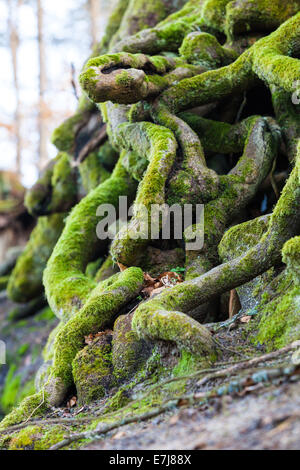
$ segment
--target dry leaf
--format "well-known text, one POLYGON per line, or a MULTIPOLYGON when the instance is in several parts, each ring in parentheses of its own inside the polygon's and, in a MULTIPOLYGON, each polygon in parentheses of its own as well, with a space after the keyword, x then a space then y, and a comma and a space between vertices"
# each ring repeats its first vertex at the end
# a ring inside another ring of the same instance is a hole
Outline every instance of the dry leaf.
POLYGON ((156 281, 158 279, 151 277, 152 276, 148 273, 144 273, 144 282, 146 286, 153 285, 156 281))
POLYGON ((151 294, 150 292, 150 297, 153 297, 151 296, 161 293, 164 289, 165 291, 165 288, 167 287, 163 286, 152 290, 151 294))
POLYGON ((76 406, 77 401, 77 397, 75 396, 73 396, 67 403, 67 408, 69 409, 76 406))
POLYGON ((243 323, 249 323, 250 319, 251 321, 251 316, 244 316, 240 318, 240 321, 243 323))
POLYGON ((229 307, 229 319, 230 319, 239 312, 241 308, 241 304, 236 289, 232 289, 230 292, 229 307))
POLYGON ((177 424, 178 420, 179 422, 179 417, 178 415, 174 415, 169 421, 169 423, 171 426, 177 424))
POLYGON ((120 263, 117 263, 118 266, 121 272, 122 272, 128 268, 128 267, 120 263))
POLYGON ((116 433, 112 438, 113 439, 118 439, 126 436, 126 433, 124 431, 120 431, 116 433))
POLYGON ((87 345, 91 344, 94 338, 95 337, 91 334, 88 334, 90 335, 84 337, 85 339, 85 344, 89 344, 87 345))

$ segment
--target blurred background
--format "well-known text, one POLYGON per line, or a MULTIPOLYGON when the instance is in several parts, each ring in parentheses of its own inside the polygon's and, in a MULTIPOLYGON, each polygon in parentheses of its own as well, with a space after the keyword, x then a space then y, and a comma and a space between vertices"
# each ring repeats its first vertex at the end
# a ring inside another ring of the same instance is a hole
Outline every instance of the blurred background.
POLYGON ((36 181, 40 169, 44 167, 48 160, 55 156, 56 150, 50 141, 51 134, 55 127, 74 112, 80 92, 77 80, 78 75, 84 62, 89 55, 93 44, 99 41, 103 35, 107 20, 116 2, 111 0, 0 0, 0 172, 6 172, 6 178, 14 179, 14 184, 29 187, 36 181))

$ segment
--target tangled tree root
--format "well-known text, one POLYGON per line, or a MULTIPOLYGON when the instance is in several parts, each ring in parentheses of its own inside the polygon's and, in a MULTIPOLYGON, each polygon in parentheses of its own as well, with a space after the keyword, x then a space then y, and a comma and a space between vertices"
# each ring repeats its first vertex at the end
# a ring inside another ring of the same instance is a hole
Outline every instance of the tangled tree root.
MULTIPOLYGON (((176 2, 157 0, 157 12, 143 0, 120 0, 109 22, 105 37, 85 65, 79 79, 86 96, 81 100, 76 114, 54 132, 53 141, 61 152, 27 196, 27 204, 33 214, 40 216, 67 211, 79 201, 68 216, 65 227, 44 271, 44 283, 48 302, 61 322, 51 336, 45 353, 46 371, 40 382, 41 391, 25 403, 3 422, 4 426, 21 420, 41 402, 40 411, 48 406, 61 404, 73 382, 72 361, 84 345, 84 336, 111 325, 126 304, 137 296, 142 287, 145 252, 157 237, 163 225, 157 221, 153 237, 149 212, 153 205, 177 204, 182 208, 186 204, 205 204, 204 246, 196 250, 187 249, 192 234, 202 233, 201 223, 185 227, 186 280, 141 303, 133 314, 132 327, 134 333, 143 340, 175 342, 180 349, 197 357, 215 357, 219 350, 209 330, 198 322, 205 320, 216 297, 245 283, 283 261, 294 280, 295 289, 299 289, 300 173, 299 110, 290 99, 300 75, 300 0, 258 0, 193 0, 182 2, 180 11, 176 2), (268 177, 274 184, 273 173, 278 155, 288 157, 293 168, 273 211, 266 222, 267 227, 255 245, 235 258, 220 265, 218 246, 227 228, 246 219, 244 213, 268 177), (95 276, 86 274, 88 264, 107 254, 108 243, 97 238, 97 224, 104 222, 104 214, 96 211, 100 205, 111 204, 117 211, 120 196, 126 196, 134 203, 132 218, 118 233, 110 248, 110 255, 95 276), (247 93, 260 87, 270 89, 274 111, 271 117, 243 114, 247 93), (112 272, 113 260, 129 268, 118 274, 112 272), (101 108, 102 119, 95 104, 101 108)), ((17 284, 14 274, 9 287, 11 293, 17 284)))

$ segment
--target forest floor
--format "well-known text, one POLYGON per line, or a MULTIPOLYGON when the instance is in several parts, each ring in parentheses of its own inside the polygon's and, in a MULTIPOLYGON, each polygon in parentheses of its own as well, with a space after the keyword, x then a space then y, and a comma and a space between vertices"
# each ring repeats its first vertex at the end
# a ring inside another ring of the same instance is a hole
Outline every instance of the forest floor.
POLYGON ((255 450, 300 450, 300 388, 299 383, 284 383, 266 388, 259 387, 254 393, 239 397, 225 396, 214 400, 209 404, 198 407, 189 407, 166 413, 146 422, 127 425, 113 431, 111 435, 107 435, 83 447, 84 450, 156 450, 190 450, 197 449, 210 450, 214 449, 219 450, 235 449, 240 450, 250 449, 255 450))
MULTIPOLYGON (((129 403, 124 407, 115 412, 103 413, 109 399, 117 390, 112 390, 110 396, 82 407, 78 404, 54 409, 41 419, 33 418, 29 420, 28 424, 47 426, 50 421, 56 421, 66 429, 66 435, 86 430, 81 426, 74 428, 79 419, 101 422, 105 426, 108 422, 117 424, 113 430, 76 443, 76 448, 84 450, 123 450, 168 449, 172 450, 215 449, 300 449, 300 367, 296 366, 291 374, 287 372, 291 364, 291 351, 269 358, 262 346, 253 344, 249 338, 251 323, 255 324, 255 318, 243 317, 232 323, 225 322, 218 325, 208 325, 214 332, 214 336, 221 348, 222 353, 218 361, 201 374, 184 370, 177 375, 164 374, 153 381, 151 377, 143 381, 138 381, 128 392, 129 403), (138 399, 144 403, 147 393, 153 401, 146 412, 172 399, 179 400, 175 405, 166 411, 160 410, 157 416, 144 420, 143 413, 144 405, 139 407, 138 399), (232 366, 239 367, 240 364, 257 357, 268 358, 250 367, 229 371, 232 366), (129 416, 134 411, 137 421, 131 424, 124 425, 123 418, 129 416), (229 372, 220 377, 211 376, 224 370, 229 372), (135 410, 129 405, 137 401, 135 410), (200 399, 202 393, 208 398, 200 399), (209 397, 209 392, 215 392, 209 397)), ((33 346, 37 343, 40 349, 45 342, 49 331, 50 324, 40 315, 21 321, 9 327, 3 317, 5 309, 12 306, 2 302, 1 307, 2 320, 1 337, 6 333, 5 339, 10 349, 17 351, 25 340, 31 345, 18 361, 18 372, 23 376, 32 376, 40 364, 40 357, 32 356, 33 346)), ((161 345, 161 356, 166 369, 178 360, 176 352, 166 345, 161 345)))

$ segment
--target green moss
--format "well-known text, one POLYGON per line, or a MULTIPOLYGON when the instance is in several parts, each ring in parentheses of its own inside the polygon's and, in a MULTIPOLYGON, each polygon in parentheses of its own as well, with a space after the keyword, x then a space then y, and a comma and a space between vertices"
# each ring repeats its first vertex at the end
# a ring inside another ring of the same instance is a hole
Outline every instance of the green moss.
POLYGON ((9 450, 49 450, 50 447, 63 439, 66 433, 66 429, 62 426, 57 425, 50 428, 41 426, 29 426, 17 433, 11 438, 9 446, 9 450))
POLYGON ((221 46, 217 40, 213 35, 206 33, 195 32, 187 35, 184 40, 179 50, 180 55, 189 63, 198 64, 209 69, 220 67, 224 65, 227 65, 237 58, 237 54, 221 46))
POLYGON ((108 256, 99 269, 95 275, 95 280, 96 282, 100 282, 107 279, 111 276, 119 272, 119 268, 118 268, 117 264, 114 263, 111 256, 108 256))
POLYGON ((180 350, 185 350, 194 355, 201 357, 213 354, 215 350, 215 346, 208 330, 202 325, 187 315, 181 312, 192 310, 191 305, 196 305, 197 293, 197 287, 193 285, 193 280, 189 283, 179 284, 172 289, 167 289, 154 299, 140 305, 135 311, 132 322, 132 327, 139 337, 152 340, 159 340, 172 341, 176 343, 180 350))
POLYGON ((51 200, 48 206, 49 213, 64 212, 70 209, 77 201, 77 183, 75 170, 72 166, 71 158, 69 154, 62 152, 58 155, 58 160, 53 169, 53 174, 51 180, 51 200))
POLYGON ((49 323, 56 319, 55 315, 49 307, 46 307, 34 317, 37 322, 41 321, 45 321, 49 323))
POLYGON ((25 249, 18 259, 15 267, 12 272, 8 282, 7 291, 10 298, 17 302, 27 302, 40 295, 43 291, 42 277, 46 264, 57 241, 61 233, 64 223, 65 214, 53 214, 55 215, 40 217, 36 226, 32 232, 25 249))
POLYGON ((35 416, 44 413, 47 408, 46 395, 42 392, 30 395, 23 399, 21 403, 8 414, 0 423, 0 430, 16 424, 21 422, 25 420, 30 416, 35 416))
POLYGON ((113 353, 112 358, 114 371, 113 371, 114 375, 118 381, 127 380, 138 370, 140 369, 147 359, 151 350, 151 346, 146 344, 144 341, 140 340, 134 331, 132 331, 131 324, 132 315, 131 314, 119 316, 114 325, 113 343, 112 346, 113 353))
POLYGON ((187 375, 193 372, 194 370, 199 369, 199 357, 195 356, 189 352, 182 349, 181 353, 180 358, 177 365, 175 366, 173 370, 173 374, 175 377, 178 376, 187 375))
POLYGON ((21 345, 18 350, 17 353, 19 356, 23 356, 28 350, 30 346, 28 343, 25 343, 21 345))
POLYGON ((21 381, 21 376, 15 375, 16 367, 12 365, 7 373, 3 392, 1 397, 0 402, 1 407, 5 413, 8 413, 16 403, 18 393, 21 381))
POLYGON ((117 162, 119 154, 117 153, 110 143, 108 139, 100 148, 98 153, 98 157, 101 164, 108 172, 112 171, 114 167, 117 162))
POLYGON ((109 412, 116 411, 127 405, 130 401, 125 390, 120 390, 114 394, 112 398, 110 398, 106 404, 105 412, 109 412))
POLYGON ((114 317, 124 305, 136 296, 140 290, 143 284, 143 272, 138 268, 128 268, 128 269, 111 277, 105 281, 103 281, 93 290, 83 308, 66 323, 58 332, 54 341, 54 352, 53 365, 50 379, 46 386, 46 390, 48 390, 53 404, 60 404, 73 380, 72 371, 72 362, 77 353, 82 349, 84 342, 84 337, 92 333, 96 333, 111 325, 114 317))
POLYGON ((117 207, 120 195, 127 195, 131 199, 135 190, 135 185, 119 162, 116 167, 111 177, 98 186, 84 198, 80 202, 72 211, 67 220, 65 228, 48 262, 44 275, 44 281, 47 298, 50 306, 56 315, 61 318, 70 318, 72 314, 80 309, 95 286, 95 282, 86 276, 84 272, 89 261, 93 259, 100 243, 96 233, 97 224, 101 221, 101 217, 97 215, 97 210, 100 205, 109 203, 117 207))
POLYGON ((287 264, 288 271, 293 275, 294 282, 296 285, 300 284, 300 235, 291 239, 285 243, 282 253, 283 257, 283 261, 287 264))
POLYGON ((80 404, 86 404, 103 397, 112 384, 112 378, 111 373, 112 369, 111 352, 111 348, 110 344, 102 344, 96 340, 90 345, 81 350, 74 359, 73 364, 73 374, 77 392, 78 400, 80 404))
POLYGON ((127 266, 139 265, 140 259, 149 240, 149 217, 148 217, 154 204, 162 204, 165 202, 164 197, 166 181, 175 159, 177 144, 173 134, 169 129, 146 122, 134 124, 123 124, 118 127, 118 141, 121 146, 149 160, 147 169, 139 186, 134 208, 134 216, 128 225, 121 229, 118 235, 113 242, 111 248, 111 252, 113 259, 127 266), (137 239, 136 233, 141 234, 137 239), (147 214, 144 213, 146 208, 147 214))
POLYGON ((291 287, 289 282, 285 282, 286 286, 281 284, 275 296, 274 300, 268 301, 270 299, 262 299, 260 316, 260 320, 257 326, 258 332, 254 340, 256 344, 258 343, 266 345, 269 350, 278 349, 292 342, 300 339, 300 290, 299 286, 291 287), (289 291, 285 295, 285 287, 289 291))
MULTIPOLYGON (((16 373, 17 368, 15 365, 11 365, 7 374, 5 380, 4 388, 0 400, 0 405, 2 409, 5 413, 9 413, 13 407, 18 405, 24 398, 34 393, 34 380, 30 380, 24 384, 22 384, 22 379, 21 375, 16 373)), ((23 348, 19 348, 18 355, 21 356, 25 353, 28 348, 28 345, 23 345, 23 348)))

